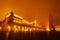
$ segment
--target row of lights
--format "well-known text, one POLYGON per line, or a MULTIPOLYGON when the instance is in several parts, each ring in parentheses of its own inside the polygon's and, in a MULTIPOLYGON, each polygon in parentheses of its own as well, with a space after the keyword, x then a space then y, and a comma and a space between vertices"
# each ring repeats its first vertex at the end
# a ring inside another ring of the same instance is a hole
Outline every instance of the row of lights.
MULTIPOLYGON (((38 30, 39 31, 41 29, 34 28, 22 27, 18 26, 18 28, 15 24, 13 28, 13 29, 15 32, 18 31, 33 31, 38 30)), ((11 31, 11 26, 8 26, 7 29, 9 31, 11 31)), ((46 28, 46 31, 50 31, 50 28, 46 28)), ((0 27, 0 31, 2 28, 3 27, 0 27)), ((42 29, 42 31, 43 31, 43 30, 42 29)))
MULTIPOLYGON (((16 31, 34 31, 39 29, 34 28, 22 27, 18 26, 18 28, 15 24, 13 29, 16 33, 16 31)), ((9 25, 7 29, 9 30, 7 31, 11 31, 11 27, 9 25)))

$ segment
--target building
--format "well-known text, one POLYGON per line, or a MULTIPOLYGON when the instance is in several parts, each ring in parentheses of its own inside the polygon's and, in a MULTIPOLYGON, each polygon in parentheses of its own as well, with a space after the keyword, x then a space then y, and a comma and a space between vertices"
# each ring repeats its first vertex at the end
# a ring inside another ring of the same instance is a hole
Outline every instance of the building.
POLYGON ((6 17, 2 22, 1 26, 2 28, 1 27, 2 31, 38 31, 42 29, 36 24, 36 20, 32 22, 27 21, 23 19, 23 18, 16 15, 12 12, 10 14, 6 16, 6 17))

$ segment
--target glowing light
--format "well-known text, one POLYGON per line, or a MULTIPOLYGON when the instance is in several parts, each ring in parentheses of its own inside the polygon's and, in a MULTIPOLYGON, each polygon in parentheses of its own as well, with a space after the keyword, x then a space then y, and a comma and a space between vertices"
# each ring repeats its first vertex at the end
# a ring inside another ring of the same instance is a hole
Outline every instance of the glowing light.
POLYGON ((56 28, 55 27, 56 31, 60 31, 60 28, 56 28))
POLYGON ((16 20, 13 21, 16 22, 16 20))
POLYGON ((10 12, 9 14, 5 17, 9 17, 10 16, 10 12))
POLYGON ((46 27, 46 31, 50 31, 49 23, 47 23, 46 27))
POLYGON ((22 33, 24 31, 24 27, 22 27, 22 33))
POLYGON ((14 25, 14 30, 15 32, 18 31, 16 25, 14 25))
POLYGON ((37 29, 33 28, 34 31, 37 29))
POLYGON ((37 21, 35 19, 34 21, 34 26, 36 26, 37 25, 37 21))
POLYGON ((25 27, 25 31, 29 31, 27 27, 25 27))
POLYGON ((56 25, 58 26, 55 26, 55 30, 58 31, 60 31, 60 25, 56 25))
POLYGON ((39 30, 37 27, 36 30, 39 30))
POLYGON ((42 31, 47 31, 42 28, 37 30, 42 31))
POLYGON ((22 20, 22 24, 23 23, 29 24, 29 22, 25 20, 22 20))
POLYGON ((11 31, 11 29, 9 25, 8 27, 8 31, 11 31))
POLYGON ((18 29, 20 29, 20 26, 18 26, 18 29))
POLYGON ((30 30, 31 31, 32 31, 31 27, 30 30))
POLYGON ((53 28, 50 29, 53 30, 53 28))
POLYGON ((15 14, 13 15, 19 18, 23 19, 24 18, 19 16, 15 14))
POLYGON ((38 22, 37 24, 37 20, 33 20, 35 21, 33 22, 35 27, 39 27, 38 22))
POLYGON ((50 31, 50 29, 48 28, 46 28, 46 31, 50 31))
POLYGON ((0 31, 2 29, 0 26, 0 31))
POLYGON ((26 28, 25 31, 28 31, 26 28))
POLYGON ((20 31, 20 26, 18 26, 18 31, 20 31))

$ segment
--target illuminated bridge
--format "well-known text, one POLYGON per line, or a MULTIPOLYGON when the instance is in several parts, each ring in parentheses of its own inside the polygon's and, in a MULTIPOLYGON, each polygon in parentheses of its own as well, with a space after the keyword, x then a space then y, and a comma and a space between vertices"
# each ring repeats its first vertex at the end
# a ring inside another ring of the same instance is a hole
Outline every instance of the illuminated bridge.
POLYGON ((35 19, 33 22, 31 22, 27 21, 23 19, 23 18, 18 16, 14 14, 13 13, 12 11, 10 14, 6 16, 6 18, 2 21, 0 27, 1 25, 0 30, 5 31, 12 31, 10 30, 15 31, 38 31, 43 30, 37 23, 35 19))

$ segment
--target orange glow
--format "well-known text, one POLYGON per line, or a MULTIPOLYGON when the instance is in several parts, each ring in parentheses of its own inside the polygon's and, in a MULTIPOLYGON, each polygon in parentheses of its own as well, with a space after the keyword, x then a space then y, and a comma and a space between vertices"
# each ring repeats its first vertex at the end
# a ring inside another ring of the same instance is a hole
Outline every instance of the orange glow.
POLYGON ((55 26, 55 30, 58 31, 60 31, 60 25, 56 25, 58 26, 55 26))
POLYGON ((16 22, 15 19, 14 22, 16 22))
POLYGON ((25 31, 28 31, 28 29, 25 29, 25 31))
POLYGON ((20 26, 18 26, 18 31, 20 31, 20 26))
POLYGON ((47 23, 46 27, 46 31, 50 31, 49 23, 47 23))
POLYGON ((11 29, 9 25, 8 27, 8 31, 11 31, 11 29))
POLYGON ((37 26, 37 22, 38 21, 34 20, 34 26, 37 26))
POLYGON ((55 28, 56 31, 60 31, 60 28, 55 28))
POLYGON ((37 29, 33 28, 34 31, 37 29))
POLYGON ((46 31, 42 28, 40 29, 36 29, 39 31, 46 31))
POLYGON ((30 30, 31 31, 32 31, 31 27, 30 30))
POLYGON ((5 17, 9 17, 10 16, 10 12, 9 14, 5 17))
POLYGON ((29 22, 25 20, 22 20, 22 24, 23 23, 29 24, 29 22))
POLYGON ((29 31, 27 27, 25 27, 25 31, 29 31))
POLYGON ((2 29, 0 26, 0 31, 2 29))
POLYGON ((24 31, 24 27, 23 26, 21 31, 23 32, 24 31))
POLYGON ((38 26, 39 26, 37 22, 37 20, 33 20, 35 21, 33 22, 35 27, 38 26))
POLYGON ((23 19, 24 18, 19 16, 15 14, 13 15, 19 18, 23 19))
POLYGON ((48 28, 46 28, 46 31, 50 31, 50 29, 48 28))
POLYGON ((14 30, 15 32, 18 31, 17 27, 18 26, 14 25, 14 30))
MULTIPOLYGON (((40 24, 40 22, 43 22, 44 23, 43 21, 46 21, 48 17, 47 16, 48 16, 48 13, 49 11, 47 10, 52 9, 50 8, 50 2, 48 1, 48 2, 44 2, 39 0, 37 1, 37 0, 34 1, 31 0, 29 1, 29 0, 26 0, 26 1, 25 0, 23 1, 23 0, 18 0, 18 1, 15 1, 15 0, 9 0, 9 1, 6 0, 6 1, 1 0, 0 2, 1 5, 0 5, 1 7, 0 8, 1 10, 0 10, 1 12, 0 13, 1 14, 0 16, 3 21, 4 17, 6 15, 6 13, 9 13, 11 9, 11 10, 14 11, 14 13, 18 14, 20 16, 20 15, 30 21, 30 20, 34 20, 35 16, 37 16, 37 18, 40 24), (5 14, 3 15, 3 13, 5 14), (30 2, 32 2, 30 3, 30 2), (42 10, 42 9, 44 9, 42 10), (49 3, 48 2, 49 2, 49 3), (1 16, 2 16, 2 17, 1 16)), ((54 9, 54 8, 53 9, 54 9)), ((18 17, 18 16, 17 17, 18 17)), ((20 18, 21 18, 21 17, 20 18)))

